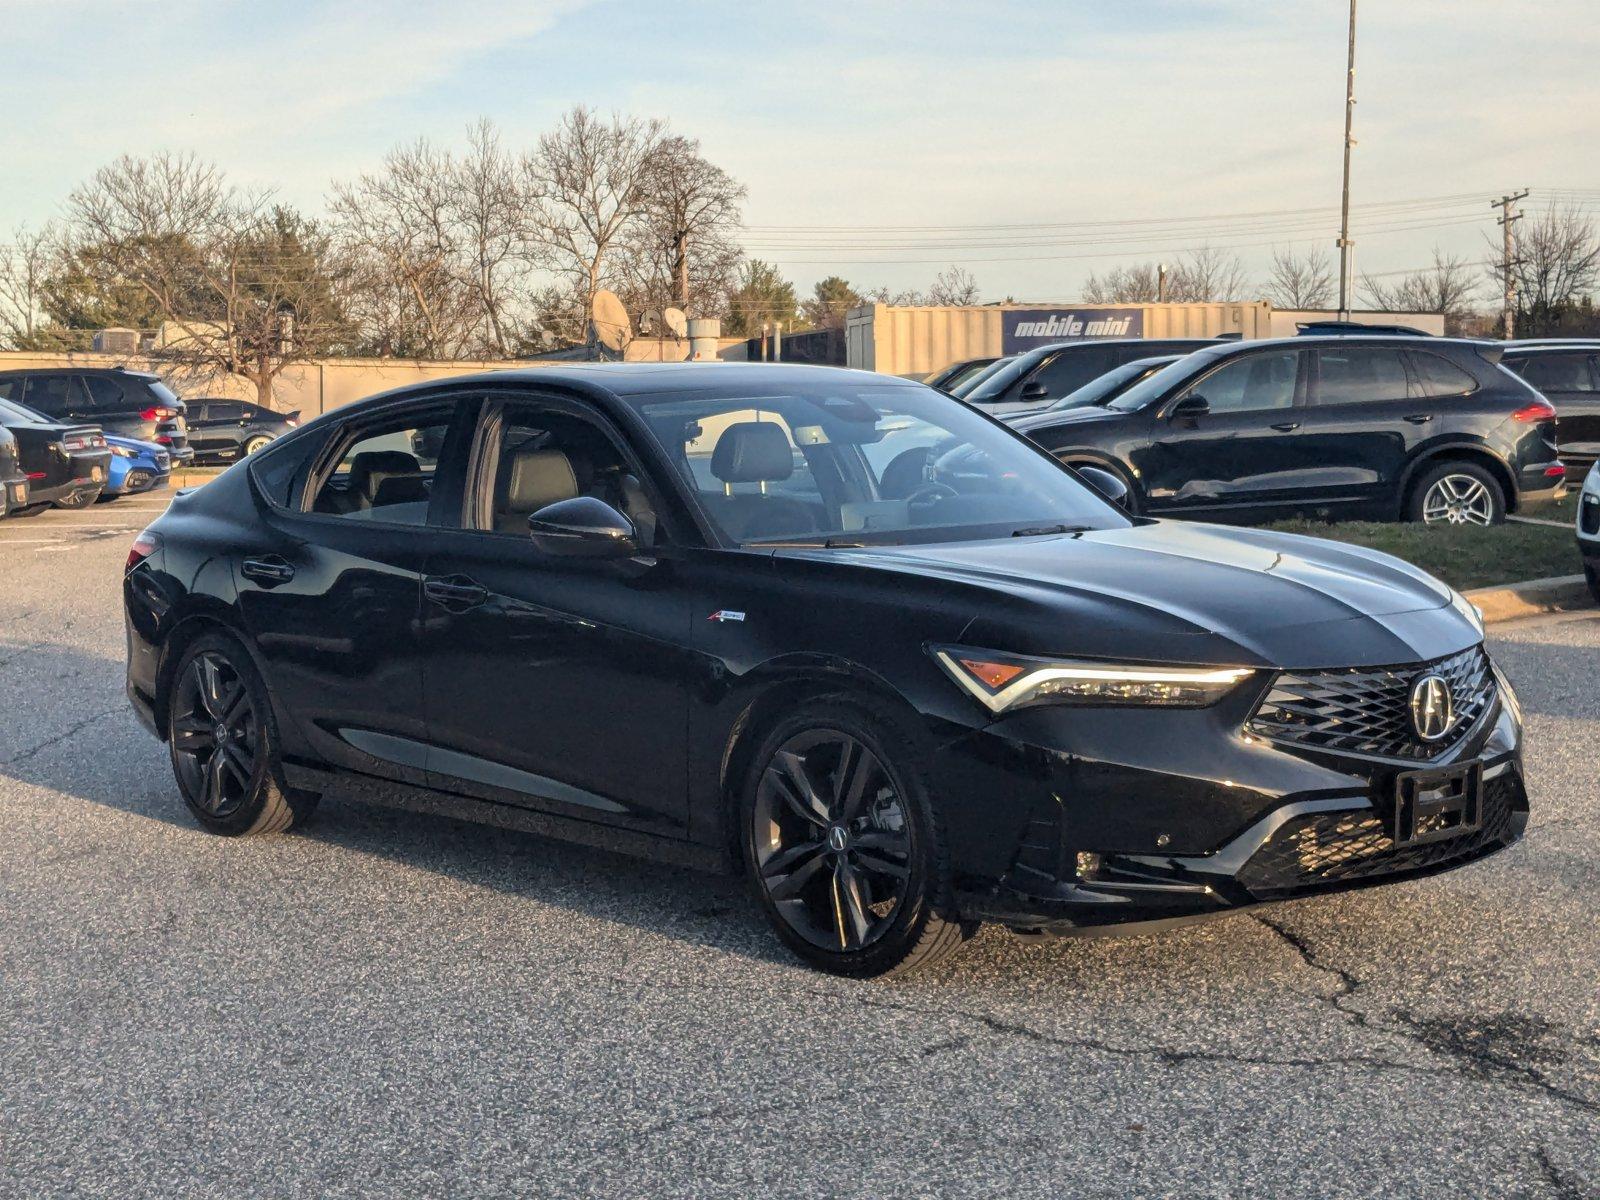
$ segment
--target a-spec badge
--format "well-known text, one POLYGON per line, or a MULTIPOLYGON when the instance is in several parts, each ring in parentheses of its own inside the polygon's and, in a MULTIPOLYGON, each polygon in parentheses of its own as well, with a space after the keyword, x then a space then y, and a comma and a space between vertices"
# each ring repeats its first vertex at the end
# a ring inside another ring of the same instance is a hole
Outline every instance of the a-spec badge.
POLYGON ((741 611, 723 609, 711 614, 708 619, 717 622, 745 622, 746 614, 741 611))

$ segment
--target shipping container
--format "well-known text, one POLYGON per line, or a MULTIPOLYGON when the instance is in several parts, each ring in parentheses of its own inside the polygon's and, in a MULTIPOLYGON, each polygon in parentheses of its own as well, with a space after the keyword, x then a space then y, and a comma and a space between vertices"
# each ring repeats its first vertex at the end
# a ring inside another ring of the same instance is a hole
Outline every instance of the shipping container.
POLYGON ((1272 307, 1265 301, 1252 302, 1097 305, 996 305, 957 307, 903 307, 874 303, 851 310, 846 317, 846 348, 847 366, 920 379, 955 362, 971 358, 1000 356, 1052 343, 1105 337, 1190 338, 1232 334, 1246 338, 1269 337, 1272 307))

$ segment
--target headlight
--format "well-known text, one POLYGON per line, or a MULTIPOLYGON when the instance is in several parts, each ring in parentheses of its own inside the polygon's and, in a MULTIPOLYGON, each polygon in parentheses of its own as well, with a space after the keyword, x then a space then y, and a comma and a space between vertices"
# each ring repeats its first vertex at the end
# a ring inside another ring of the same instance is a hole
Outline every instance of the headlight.
POLYGON ((1451 595, 1450 606, 1470 623, 1480 636, 1484 634, 1484 625, 1481 610, 1458 591, 1451 589, 1451 595))
POLYGON ((124 447, 112 445, 110 448, 113 455, 122 458, 132 458, 136 457, 136 453, 124 447))
POLYGON ((1581 491, 1600 496, 1600 460, 1597 460, 1591 467, 1585 477, 1581 491))
POLYGON ((1036 658, 962 647, 934 647, 935 659, 964 690, 995 713, 1037 704, 1056 703, 1103 706, 1116 705, 1198 707, 1214 703, 1255 672, 1250 668, 1176 667, 1110 663, 1094 661, 1036 658))

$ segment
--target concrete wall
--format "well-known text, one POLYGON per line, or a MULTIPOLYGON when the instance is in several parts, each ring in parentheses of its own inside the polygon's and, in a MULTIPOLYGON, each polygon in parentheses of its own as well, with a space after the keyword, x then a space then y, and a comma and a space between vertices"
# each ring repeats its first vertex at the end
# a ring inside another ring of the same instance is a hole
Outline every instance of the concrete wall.
MULTIPOLYGON (((288 366, 279 376, 274 389, 274 407, 281 412, 300 411, 307 419, 330 409, 394 388, 485 371, 538 368, 563 364, 553 361, 519 360, 426 361, 378 358, 333 358, 288 366)), ((88 353, 0 352, 0 369, 122 366, 162 374, 183 397, 222 396, 255 401, 255 388, 245 379, 228 375, 192 379, 175 373, 169 367, 140 356, 88 353)), ((683 361, 689 352, 687 340, 637 338, 629 344, 624 357, 629 361, 683 361)), ((741 339, 720 339, 723 357, 742 356, 745 342, 741 339)))

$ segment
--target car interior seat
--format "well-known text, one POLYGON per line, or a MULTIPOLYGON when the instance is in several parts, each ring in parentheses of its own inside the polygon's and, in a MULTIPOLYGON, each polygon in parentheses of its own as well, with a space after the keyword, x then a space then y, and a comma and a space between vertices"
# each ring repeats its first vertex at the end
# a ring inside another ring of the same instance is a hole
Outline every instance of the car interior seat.
POLYGON ((817 529, 816 515, 811 507, 800 501, 768 492, 767 485, 789 479, 794 473, 793 449, 783 426, 771 421, 750 421, 731 424, 720 435, 712 453, 711 474, 724 484, 723 494, 706 496, 708 506, 728 533, 739 540, 811 533, 817 529), (735 494, 732 489, 735 484, 759 484, 760 492, 735 494))

